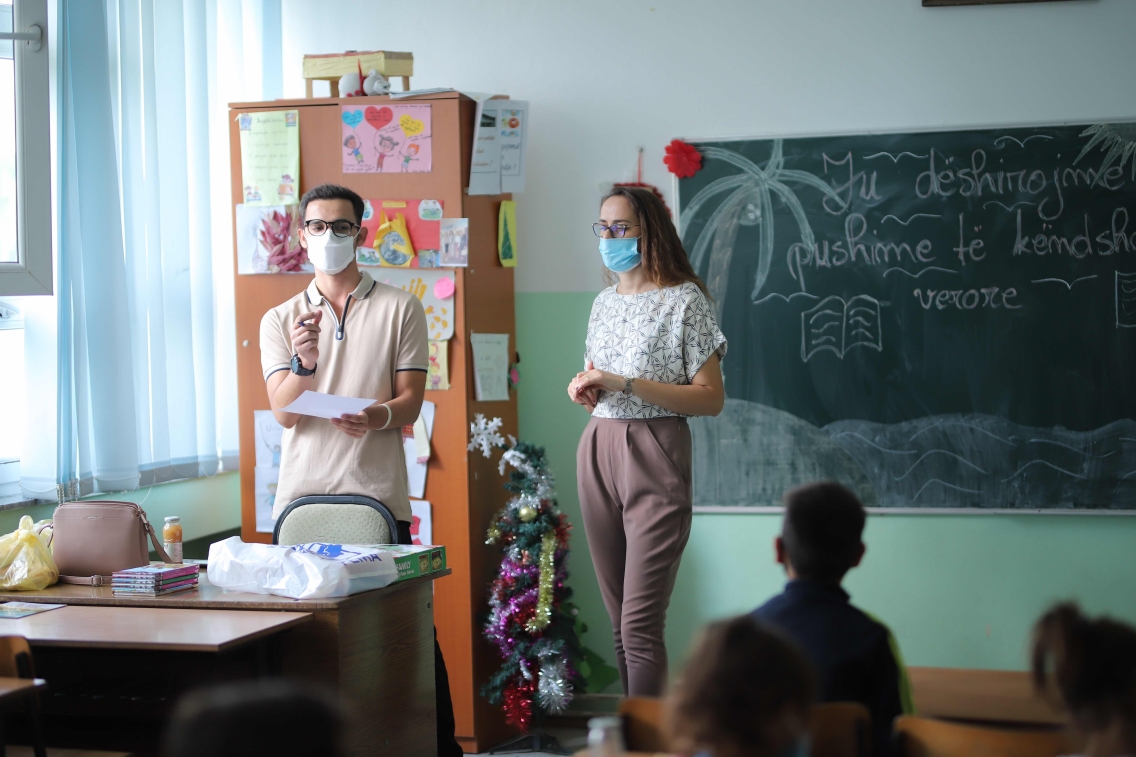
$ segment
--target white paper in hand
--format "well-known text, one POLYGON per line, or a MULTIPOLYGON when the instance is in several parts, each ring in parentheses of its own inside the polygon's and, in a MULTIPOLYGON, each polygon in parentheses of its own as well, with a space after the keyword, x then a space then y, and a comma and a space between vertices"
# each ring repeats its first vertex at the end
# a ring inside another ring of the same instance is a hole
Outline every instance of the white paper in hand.
POLYGON ((330 419, 339 417, 345 414, 359 414, 366 408, 374 404, 376 400, 372 399, 345 397, 307 390, 287 406, 280 411, 330 419))

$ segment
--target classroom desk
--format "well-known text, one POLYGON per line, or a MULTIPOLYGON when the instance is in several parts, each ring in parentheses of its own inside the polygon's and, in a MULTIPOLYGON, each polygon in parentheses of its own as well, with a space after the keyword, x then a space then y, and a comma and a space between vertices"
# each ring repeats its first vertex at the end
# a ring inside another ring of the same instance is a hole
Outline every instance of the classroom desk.
POLYGON ((1034 692, 1030 675, 1026 672, 945 668, 909 667, 908 672, 917 714, 921 716, 980 723, 994 723, 1045 726, 1061 726, 1068 723, 1067 717, 1047 701, 1034 692))
MULTIPOLYGON (((339 692, 353 715, 347 744, 353 755, 431 755, 436 753, 436 721, 434 681, 433 580, 451 574, 449 569, 423 577, 399 582, 385 588, 341 598, 306 600, 225 591, 210 584, 203 572, 198 589, 164 597, 115 597, 110 587, 59 585, 37 592, 0 592, 0 601, 63 603, 69 606, 14 621, 0 620, 0 633, 22 621, 84 608, 154 608, 168 611, 185 610, 270 613, 288 615, 307 612, 311 617, 270 640, 271 667, 286 676, 311 681, 339 692)), ((104 649, 54 647, 28 639, 36 653, 37 674, 50 681, 53 695, 45 700, 45 716, 85 718, 85 743, 63 743, 59 746, 130 750, 142 755, 153 752, 154 739, 140 746, 115 739, 121 728, 99 728, 105 720, 122 714, 124 708, 136 722, 150 721, 155 738, 178 695, 190 687, 213 681, 246 679, 261 674, 264 661, 249 652, 252 644, 211 653, 132 648, 104 649), (148 680, 131 683, 130 695, 97 698, 81 691, 69 698, 57 693, 68 690, 68 681, 56 681, 61 676, 82 682, 105 681, 108 691, 126 686, 109 679, 125 670, 154 674, 148 680), (157 698, 147 698, 146 692, 158 692, 157 698)))
POLYGON ((46 681, 42 679, 27 679, 4 677, 0 677, 0 704, 8 704, 13 700, 22 699, 33 692, 47 687, 46 681))

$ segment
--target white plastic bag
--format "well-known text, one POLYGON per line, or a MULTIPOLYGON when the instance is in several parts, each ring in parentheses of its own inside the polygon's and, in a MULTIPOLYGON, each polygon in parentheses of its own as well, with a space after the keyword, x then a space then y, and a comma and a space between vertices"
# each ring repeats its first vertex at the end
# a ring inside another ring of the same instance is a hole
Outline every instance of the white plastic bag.
POLYGON ((298 599, 310 599, 345 596, 386 586, 397 579, 397 571, 393 554, 375 546, 345 545, 315 543, 291 546, 277 546, 243 542, 235 536, 210 545, 208 565, 208 579, 213 585, 235 591, 278 595, 298 599))

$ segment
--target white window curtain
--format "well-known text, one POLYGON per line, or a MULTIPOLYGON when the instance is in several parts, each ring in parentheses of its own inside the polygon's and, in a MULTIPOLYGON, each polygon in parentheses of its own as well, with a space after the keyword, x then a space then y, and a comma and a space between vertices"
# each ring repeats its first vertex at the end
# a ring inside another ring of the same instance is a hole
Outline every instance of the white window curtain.
POLYGON ((228 102, 261 99, 279 85, 279 0, 58 0, 57 47, 57 284, 54 307, 33 307, 27 334, 37 336, 26 357, 29 376, 28 439, 21 463, 21 486, 29 497, 64 500, 99 492, 113 492, 236 469, 238 453, 228 115, 228 102), (275 43, 264 44, 265 31, 275 43))

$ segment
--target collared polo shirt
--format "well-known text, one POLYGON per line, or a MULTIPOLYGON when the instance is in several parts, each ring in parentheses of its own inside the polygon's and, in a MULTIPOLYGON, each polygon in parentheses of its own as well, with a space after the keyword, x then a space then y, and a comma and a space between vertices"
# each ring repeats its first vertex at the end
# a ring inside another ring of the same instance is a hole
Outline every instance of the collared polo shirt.
MULTIPOLYGON (((301 314, 318 309, 323 311, 318 342, 319 355, 312 390, 330 394, 387 401, 393 398, 396 373, 428 370, 428 329, 423 307, 414 294, 377 282, 364 270, 359 284, 346 300, 342 321, 318 290, 314 279, 304 291, 264 314, 259 335, 264 379, 278 371, 289 370, 292 355, 291 330, 301 314)), ((283 432, 279 479, 273 510, 275 518, 293 501, 301 496, 326 494, 339 495, 356 494, 375 498, 387 505, 398 520, 412 521, 401 429, 369 430, 360 440, 349 436, 321 417, 301 416, 295 426, 283 432)))

